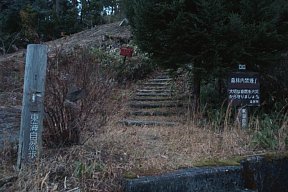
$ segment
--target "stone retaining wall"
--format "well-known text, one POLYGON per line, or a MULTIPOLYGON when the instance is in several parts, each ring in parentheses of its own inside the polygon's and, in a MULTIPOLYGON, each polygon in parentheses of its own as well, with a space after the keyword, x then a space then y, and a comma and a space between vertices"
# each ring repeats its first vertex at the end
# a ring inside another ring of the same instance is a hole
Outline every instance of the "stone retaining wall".
POLYGON ((171 173, 155 176, 142 177, 134 179, 127 179, 124 183, 124 191, 127 192, 245 192, 288 192, 288 157, 266 156, 255 156, 242 161, 240 166, 213 167, 195 168, 180 170, 171 173))
POLYGON ((259 192, 288 192, 288 157, 284 156, 283 157, 271 156, 256 156, 247 159, 241 163, 242 167, 242 175, 244 182, 244 186, 248 188, 256 190, 259 192))

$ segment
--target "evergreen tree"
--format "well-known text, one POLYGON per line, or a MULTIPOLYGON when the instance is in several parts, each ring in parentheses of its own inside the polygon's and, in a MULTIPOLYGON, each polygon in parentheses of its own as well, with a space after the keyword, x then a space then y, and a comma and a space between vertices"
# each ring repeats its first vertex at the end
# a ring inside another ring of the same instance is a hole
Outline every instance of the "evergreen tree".
POLYGON ((135 0, 129 1, 130 7, 128 13, 129 19, 132 24, 133 33, 140 48, 149 53, 154 60, 170 68, 176 68, 180 66, 187 66, 187 62, 192 64, 195 100, 195 104, 199 103, 200 85, 201 80, 206 78, 209 79, 222 75, 226 72, 235 68, 236 64, 243 63, 247 64, 249 69, 261 72, 267 71, 265 67, 271 65, 283 50, 288 47, 287 12, 288 0, 239 0, 235 1, 221 0, 135 0))
POLYGON ((80 18, 80 22, 83 27, 91 27, 97 24, 102 23, 101 13, 103 9, 103 7, 100 1, 98 0, 81 0, 80 18))
POLYGON ((91 27, 102 22, 101 13, 103 10, 103 5, 101 4, 101 0, 83 0, 79 1, 75 0, 24 0, 13 0, 9 1, 5 0, 0 2, 0 49, 1 47, 0 53, 5 53, 13 51, 12 47, 24 48, 29 43, 37 43, 40 41, 52 40, 60 37, 63 35, 72 34, 88 27, 91 27))

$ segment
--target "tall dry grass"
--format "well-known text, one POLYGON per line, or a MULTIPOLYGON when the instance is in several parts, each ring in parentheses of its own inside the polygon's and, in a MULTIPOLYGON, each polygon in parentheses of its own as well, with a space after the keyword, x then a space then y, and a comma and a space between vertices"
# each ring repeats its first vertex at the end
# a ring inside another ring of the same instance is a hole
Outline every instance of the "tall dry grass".
MULTIPOLYGON (((260 148, 258 149, 251 145, 254 130, 250 129, 244 130, 232 123, 224 123, 226 126, 222 129, 216 129, 208 123, 204 125, 195 121, 185 124, 172 127, 163 127, 159 126, 151 127, 128 127, 118 124, 117 121, 121 118, 122 114, 117 114, 110 117, 110 121, 104 126, 102 132, 87 140, 86 144, 66 148, 45 150, 43 158, 41 158, 36 166, 28 168, 20 173, 18 180, 7 190, 16 191, 60 191, 78 189, 82 191, 122 191, 121 184, 124 178, 133 178, 148 175, 155 175, 160 174, 178 169, 196 166, 232 164, 237 164, 236 160, 231 161, 230 159, 247 156, 265 152, 260 148)), ((223 115, 228 119, 229 114, 223 115)), ((228 109, 225 113, 230 113, 228 109)), ((124 99, 123 102, 129 102, 124 99)))

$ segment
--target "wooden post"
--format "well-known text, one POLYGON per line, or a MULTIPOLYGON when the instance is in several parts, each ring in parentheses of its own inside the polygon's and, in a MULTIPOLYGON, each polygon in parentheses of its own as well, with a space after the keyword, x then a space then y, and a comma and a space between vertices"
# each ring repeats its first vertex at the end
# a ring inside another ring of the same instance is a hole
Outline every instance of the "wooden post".
POLYGON ((245 107, 242 107, 238 108, 238 112, 237 119, 242 129, 243 128, 248 128, 248 119, 249 121, 248 116, 249 118, 248 113, 248 108, 244 106, 245 107))
MULTIPOLYGON (((238 117, 237 117, 239 121, 241 128, 248 128, 248 108, 246 106, 242 106, 238 108, 238 117)), ((246 69, 246 65, 244 64, 239 64, 238 66, 238 70, 241 71, 245 71, 246 69)))
POLYGON ((123 64, 122 64, 124 68, 126 60, 126 56, 124 56, 123 59, 123 64))
POLYGON ((30 44, 27 48, 26 63, 25 67, 24 86, 23 93, 22 110, 20 132, 18 153, 17 166, 20 170, 22 164, 33 162, 38 158, 41 151, 42 143, 43 117, 44 113, 44 97, 45 85, 47 62, 47 55, 48 47, 45 45, 34 44, 30 44))

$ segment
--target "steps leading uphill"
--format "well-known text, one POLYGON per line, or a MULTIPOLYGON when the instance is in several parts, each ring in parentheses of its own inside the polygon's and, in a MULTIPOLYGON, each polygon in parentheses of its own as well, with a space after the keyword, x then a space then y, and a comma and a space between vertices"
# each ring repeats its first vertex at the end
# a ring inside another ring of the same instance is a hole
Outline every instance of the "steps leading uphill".
POLYGON ((173 80, 170 76, 168 70, 156 73, 153 77, 140 85, 131 99, 128 105, 128 111, 125 116, 126 117, 119 122, 128 126, 172 126, 177 125, 181 123, 181 114, 180 110, 183 106, 180 100, 177 100, 175 96, 175 92, 173 84, 173 80))

